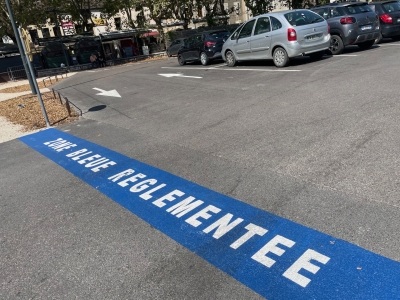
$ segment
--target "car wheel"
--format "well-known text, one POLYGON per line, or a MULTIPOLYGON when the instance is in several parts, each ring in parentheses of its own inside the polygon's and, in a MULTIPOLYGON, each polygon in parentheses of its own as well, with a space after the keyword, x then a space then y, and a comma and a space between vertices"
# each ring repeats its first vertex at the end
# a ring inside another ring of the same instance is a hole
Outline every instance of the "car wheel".
POLYGON ((330 45, 329 49, 332 54, 333 55, 337 55, 342 53, 344 49, 344 45, 342 39, 337 35, 332 35, 331 38, 330 45))
POLYGON ((323 57, 324 53, 324 51, 320 51, 318 52, 312 53, 310 54, 310 58, 313 60, 319 60, 323 57))
POLYGON ((205 66, 209 64, 209 59, 207 55, 205 54, 207 53, 201 52, 200 55, 200 60, 202 65, 205 66))
POLYGON ((169 57, 171 57, 171 53, 170 55, 169 51, 166 51, 166 55, 169 57))
POLYGON ((229 50, 229 51, 226 52, 225 56, 227 65, 230 67, 234 67, 236 64, 236 60, 235 56, 233 52, 229 50))
POLYGON ((379 33, 379 36, 375 39, 374 43, 377 44, 378 44, 382 41, 383 37, 381 33, 379 33))
POLYGON ((359 48, 365 50, 370 48, 374 45, 375 41, 376 40, 370 40, 372 41, 368 41, 358 44, 359 48))
POLYGON ((276 67, 280 68, 285 67, 287 66, 289 62, 289 58, 286 51, 282 48, 280 47, 278 47, 274 50, 273 55, 273 61, 276 67))
POLYGON ((184 59, 181 55, 178 55, 178 61, 179 65, 183 66, 183 65, 187 64, 186 63, 184 59))
POLYGON ((400 35, 396 36, 394 36, 391 38, 395 41, 399 41, 400 39, 400 35))

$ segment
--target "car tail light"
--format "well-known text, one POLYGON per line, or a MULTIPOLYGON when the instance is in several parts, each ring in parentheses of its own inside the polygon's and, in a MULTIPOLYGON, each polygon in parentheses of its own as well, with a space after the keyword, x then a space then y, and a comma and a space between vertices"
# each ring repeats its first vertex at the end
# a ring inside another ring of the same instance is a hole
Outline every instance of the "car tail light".
POLYGON ((384 14, 380 16, 380 19, 385 23, 393 23, 393 21, 392 17, 387 14, 384 14))
POLYGON ((295 29, 291 28, 288 28, 287 33, 288 42, 289 41, 296 41, 297 39, 297 35, 295 29))
POLYGON ((340 21, 341 24, 352 24, 356 22, 356 19, 353 17, 343 17, 345 18, 341 18, 340 21))
POLYGON ((215 45, 217 43, 214 41, 206 41, 205 44, 206 47, 210 47, 215 45))

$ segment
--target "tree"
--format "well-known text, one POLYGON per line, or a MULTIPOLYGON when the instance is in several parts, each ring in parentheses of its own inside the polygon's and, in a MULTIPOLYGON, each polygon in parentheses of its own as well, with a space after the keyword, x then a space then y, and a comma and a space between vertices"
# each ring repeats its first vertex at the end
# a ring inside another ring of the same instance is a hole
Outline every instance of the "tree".
MULTIPOLYGON (((15 21, 19 27, 25 28, 29 25, 43 24, 45 22, 47 14, 42 9, 35 0, 10 0, 10 4, 12 8, 15 21)), ((6 5, 5 0, 0 0, 0 37, 6 35, 10 37, 16 43, 16 38, 12 27, 8 11, 6 5)))
POLYGON ((193 17, 195 9, 198 8, 198 7, 194 0, 171 0, 169 5, 174 19, 178 20, 183 22, 183 27, 184 29, 188 29, 188 25, 189 25, 193 17))
POLYGON ((273 0, 244 0, 246 8, 251 12, 251 16, 255 16, 269 12, 273 10, 274 8, 273 4, 273 0))
POLYGON ((165 47, 166 47, 166 41, 162 23, 165 19, 169 19, 173 18, 173 15, 170 4, 170 0, 141 0, 141 4, 137 7, 140 12, 137 17, 139 21, 144 23, 148 24, 150 20, 153 20, 160 35, 165 47))
POLYGON ((229 13, 226 9, 224 4, 225 0, 199 0, 198 3, 200 7, 205 7, 206 13, 205 19, 206 19, 208 27, 209 26, 225 25, 228 24, 229 14, 229 13))
POLYGON ((121 11, 122 14, 126 15, 126 22, 124 25, 131 28, 135 28, 137 27, 136 22, 137 24, 137 19, 134 19, 133 11, 135 11, 140 4, 140 0, 106 0, 102 8, 102 17, 106 17, 107 19, 111 17, 120 11, 121 11))
POLYGON ((75 27, 80 27, 84 30, 90 30, 94 25, 93 16, 90 10, 98 8, 102 6, 102 0, 21 0, 24 1, 34 1, 39 2, 46 17, 45 19, 49 18, 56 19, 54 20, 57 24, 63 21, 73 21, 77 25, 79 25, 75 27))

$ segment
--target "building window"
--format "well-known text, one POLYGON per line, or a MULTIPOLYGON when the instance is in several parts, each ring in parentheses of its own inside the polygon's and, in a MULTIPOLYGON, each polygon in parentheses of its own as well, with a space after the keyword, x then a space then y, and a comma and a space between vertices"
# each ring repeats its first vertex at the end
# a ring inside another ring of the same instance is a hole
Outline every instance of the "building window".
POLYGON ((121 30, 121 18, 114 18, 114 19, 116 30, 121 30))
POLYGON ((61 30, 59 26, 54 26, 56 27, 53 27, 54 36, 57 36, 55 37, 61 36, 61 30))
POLYGON ((49 28, 43 28, 41 29, 43 37, 44 38, 49 38, 50 36, 49 28))

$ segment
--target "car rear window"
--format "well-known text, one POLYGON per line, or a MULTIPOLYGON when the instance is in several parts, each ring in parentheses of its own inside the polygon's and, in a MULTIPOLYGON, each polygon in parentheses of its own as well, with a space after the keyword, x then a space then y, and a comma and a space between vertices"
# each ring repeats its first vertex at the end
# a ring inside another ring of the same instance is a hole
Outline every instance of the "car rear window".
POLYGON ((289 23, 293 26, 297 26, 310 25, 308 24, 323 22, 324 18, 317 14, 313 12, 305 10, 301 11, 295 11, 284 14, 285 17, 289 23))
POLYGON ((383 10, 387 13, 393 12, 400 11, 400 3, 398 2, 387 2, 389 3, 384 3, 382 4, 383 10))
POLYGON ((372 10, 367 3, 362 5, 350 5, 343 7, 344 10, 346 14, 350 15, 355 14, 367 12, 372 12, 372 10))
POLYGON ((226 31, 223 31, 219 32, 214 32, 209 34, 209 37, 214 40, 221 39, 228 37, 230 34, 230 32, 226 31))
POLYGON ((325 19, 328 19, 329 17, 329 8, 322 8, 320 9, 313 9, 313 11, 325 19))

